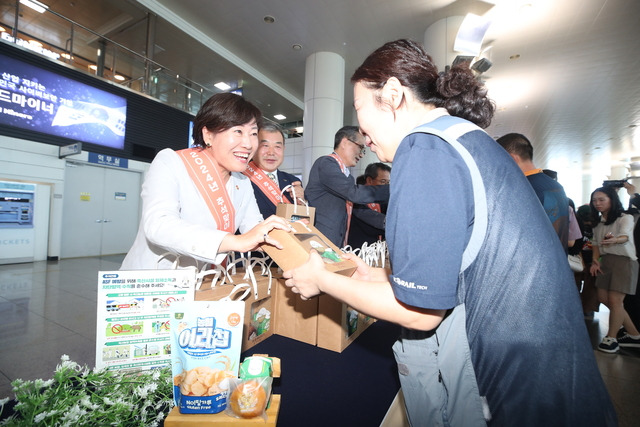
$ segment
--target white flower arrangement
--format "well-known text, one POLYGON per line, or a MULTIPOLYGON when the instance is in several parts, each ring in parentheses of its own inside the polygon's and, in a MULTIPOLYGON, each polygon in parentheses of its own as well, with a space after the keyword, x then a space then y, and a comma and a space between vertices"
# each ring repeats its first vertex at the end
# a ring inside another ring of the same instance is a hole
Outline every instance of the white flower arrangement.
POLYGON ((165 419, 173 406, 171 372, 170 367, 148 371, 129 373, 102 369, 92 370, 71 361, 67 355, 63 355, 52 379, 46 381, 39 379, 32 381, 17 379, 12 382, 15 399, 0 399, 0 426, 118 426, 122 425, 157 426, 165 419), (10 402, 15 403, 12 414, 8 416, 4 413, 10 402))

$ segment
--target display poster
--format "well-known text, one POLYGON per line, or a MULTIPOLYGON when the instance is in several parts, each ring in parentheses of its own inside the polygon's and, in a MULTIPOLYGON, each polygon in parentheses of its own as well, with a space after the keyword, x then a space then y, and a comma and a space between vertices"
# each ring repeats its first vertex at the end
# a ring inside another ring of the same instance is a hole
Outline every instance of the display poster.
POLYGON ((13 58, 0 54, 0 124, 11 126, 117 149, 123 149, 125 136, 127 99, 111 93, 40 68, 13 58))
POLYGON ((135 370, 155 368, 171 364, 170 307, 173 302, 194 300, 196 269, 165 270, 111 271, 100 271, 98 277, 97 329, 96 340, 96 368, 104 368, 120 370, 135 370))

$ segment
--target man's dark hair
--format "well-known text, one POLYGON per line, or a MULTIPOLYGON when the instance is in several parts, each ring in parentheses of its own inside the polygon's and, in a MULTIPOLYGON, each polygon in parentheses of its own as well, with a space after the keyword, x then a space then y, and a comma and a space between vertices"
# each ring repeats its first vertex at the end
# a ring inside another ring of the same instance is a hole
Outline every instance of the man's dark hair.
POLYGON ((376 179, 380 170, 387 171, 391 172, 391 167, 381 162, 375 162, 377 163, 372 163, 367 166, 364 172, 365 179, 367 178, 376 179))
POLYGON ((524 161, 528 160, 533 161, 533 148, 531 142, 524 135, 516 133, 509 133, 497 139, 497 142, 510 154, 516 154, 524 161))
POLYGON ((346 138, 352 141, 355 141, 360 133, 358 126, 344 126, 336 132, 334 140, 334 150, 337 149, 341 141, 346 138))

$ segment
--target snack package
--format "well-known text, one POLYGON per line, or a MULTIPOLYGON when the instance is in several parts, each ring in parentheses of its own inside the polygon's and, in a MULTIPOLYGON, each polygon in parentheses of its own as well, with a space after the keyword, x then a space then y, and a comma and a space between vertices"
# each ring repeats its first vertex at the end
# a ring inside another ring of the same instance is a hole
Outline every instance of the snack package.
POLYGON ((261 416, 266 422, 267 418, 266 411, 267 403, 270 397, 273 378, 268 376, 263 377, 257 377, 244 380, 235 378, 230 379, 230 393, 227 407, 225 411, 226 414, 236 418, 242 418, 246 419, 261 416))
POLYGON ((171 310, 172 365, 174 400, 181 413, 219 413, 225 409, 229 390, 229 379, 236 378, 238 374, 242 340, 244 309, 244 301, 197 301, 172 303, 171 310))
POLYGON ((245 358, 240 367, 239 379, 234 379, 230 380, 230 395, 225 413, 236 418, 254 418, 261 415, 265 420, 267 419, 266 410, 269 406, 273 376, 273 360, 265 356, 254 356, 256 355, 245 358))

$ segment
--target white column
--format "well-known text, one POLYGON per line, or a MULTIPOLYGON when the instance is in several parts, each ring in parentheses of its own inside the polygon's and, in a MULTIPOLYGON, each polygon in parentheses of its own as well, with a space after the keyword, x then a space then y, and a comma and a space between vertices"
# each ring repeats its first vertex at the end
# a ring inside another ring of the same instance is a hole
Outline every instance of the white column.
POLYGON ((333 151, 334 137, 336 132, 343 126, 344 104, 345 63, 343 58, 337 54, 329 52, 317 52, 307 57, 306 66, 304 100, 305 105, 304 112, 303 155, 304 162, 303 171, 303 184, 308 181, 309 172, 315 160, 320 156, 329 154, 333 151))

